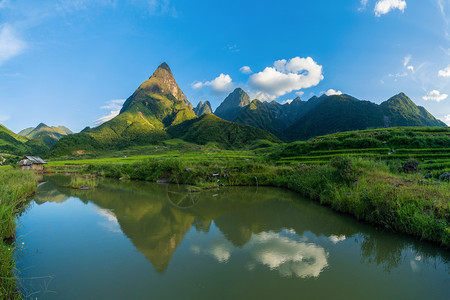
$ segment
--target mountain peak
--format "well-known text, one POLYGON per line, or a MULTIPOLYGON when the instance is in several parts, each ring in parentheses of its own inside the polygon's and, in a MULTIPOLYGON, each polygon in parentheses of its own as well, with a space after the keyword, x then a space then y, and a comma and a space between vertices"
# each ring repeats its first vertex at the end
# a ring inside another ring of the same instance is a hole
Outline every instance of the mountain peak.
POLYGON ((203 104, 201 100, 196 107, 194 109, 195 114, 199 117, 203 115, 204 114, 212 113, 211 105, 209 101, 205 101, 203 104))
POLYGON ((187 99, 183 92, 179 87, 173 75, 169 66, 164 62, 158 67, 148 80, 142 83, 132 96, 128 98, 121 109, 120 113, 124 112, 131 107, 133 103, 137 103, 142 102, 143 99, 147 99, 147 97, 152 97, 152 95, 167 96, 175 98, 177 101, 181 101, 185 104, 191 109, 193 108, 191 103, 187 99))
POLYGON ((166 62, 164 62, 156 69, 163 69, 171 73, 172 73, 170 68, 166 62))
POLYGON ((47 125, 41 122, 35 129, 37 129, 35 130, 45 127, 49 127, 47 125))
POLYGON ((250 104, 250 98, 244 90, 240 88, 236 88, 233 92, 229 94, 216 110, 215 113, 218 116, 224 119, 229 121, 233 121, 236 116, 238 115, 242 108, 250 104))

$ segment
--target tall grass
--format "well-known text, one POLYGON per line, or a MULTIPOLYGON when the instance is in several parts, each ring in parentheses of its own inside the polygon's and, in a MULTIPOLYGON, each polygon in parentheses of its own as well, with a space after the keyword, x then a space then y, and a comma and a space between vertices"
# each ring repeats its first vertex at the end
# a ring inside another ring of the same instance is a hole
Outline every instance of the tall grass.
POLYGON ((8 239, 13 238, 15 234, 16 222, 15 222, 17 213, 21 210, 26 201, 26 197, 34 193, 37 187, 37 181, 33 172, 28 172, 6 169, 1 169, 0 172, 0 299, 20 299, 21 295, 18 291, 13 271, 15 266, 13 255, 14 250, 14 246, 8 239))
POLYGON ((98 181, 96 178, 90 177, 72 176, 70 185, 71 187, 76 189, 83 188, 96 188, 98 185, 98 181))

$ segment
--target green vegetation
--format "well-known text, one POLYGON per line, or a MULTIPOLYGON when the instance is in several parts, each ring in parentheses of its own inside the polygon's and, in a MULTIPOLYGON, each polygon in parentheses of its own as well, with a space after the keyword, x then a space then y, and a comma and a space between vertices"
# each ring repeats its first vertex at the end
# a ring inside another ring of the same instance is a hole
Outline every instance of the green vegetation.
POLYGON ((17 287, 14 275, 14 253, 15 246, 11 240, 15 234, 16 223, 15 221, 17 213, 19 213, 26 201, 26 197, 36 192, 37 182, 33 172, 27 172, 14 170, 0 169, 0 299, 20 299, 21 297, 17 287))
POLYGON ((448 182, 423 181, 423 174, 419 173, 407 175, 400 174, 385 162, 368 159, 340 156, 336 156, 326 164, 295 167, 275 166, 256 157, 249 159, 230 159, 209 161, 200 159, 194 160, 165 157, 141 160, 128 163, 94 163, 87 166, 84 172, 97 172, 103 176, 126 179, 170 182, 190 185, 189 190, 196 190, 192 187, 209 188, 224 185, 262 185, 288 188, 328 206, 338 211, 351 214, 360 219, 386 229, 407 233, 423 239, 433 241, 445 246, 450 246, 450 230, 448 216, 450 208, 450 186, 448 182))
POLYGON ((197 106, 197 107, 194 108, 194 113, 195 111, 196 116, 200 117, 201 116, 204 114, 213 113, 210 102, 209 101, 205 101, 205 103, 202 103, 202 101, 200 101, 197 106))
MULTIPOLYGON (((96 172, 104 176, 127 179, 171 182, 188 185, 190 191, 222 185, 263 185, 289 188, 342 212, 351 214, 358 218, 387 229, 406 233, 449 246, 449 213, 450 186, 447 181, 439 179, 440 174, 450 171, 450 129, 446 127, 433 128, 427 127, 400 128, 375 129, 332 134, 315 138, 305 142, 296 142, 289 144, 279 144, 269 140, 259 140, 247 145, 247 151, 223 150, 216 147, 225 145, 219 140, 202 146, 177 139, 168 140, 158 146, 138 146, 113 152, 103 158, 65 161, 51 161, 47 167, 55 171, 96 172), (398 172, 407 161, 418 161, 418 172, 407 174, 398 172)), ((190 130, 195 130, 197 121, 211 118, 212 134, 224 129, 223 120, 211 115, 206 115, 191 121, 190 130)), ((177 135, 186 139, 192 134, 186 127, 173 126, 171 130, 178 129, 177 135)), ((199 138, 193 142, 208 142, 199 138)))
POLYGON ((96 188, 98 185, 98 181, 95 177, 87 176, 72 176, 71 178, 71 182, 70 184, 71 188, 78 189, 89 189, 96 188))
POLYGON ((296 121, 292 126, 287 129, 285 133, 288 139, 292 141, 299 140, 305 140, 312 137, 337 132, 342 132, 352 130, 362 130, 372 128, 376 128, 400 126, 439 126, 446 127, 444 123, 436 119, 422 107, 416 106, 405 94, 401 93, 378 105, 368 101, 362 101, 347 95, 336 95, 327 97, 305 115, 296 121))
MULTIPOLYGON (((47 148, 47 156, 49 148, 53 146, 61 137, 66 136, 73 133, 69 129, 63 126, 57 126, 59 127, 54 126, 50 127, 43 123, 40 123, 37 127, 33 128, 34 127, 27 128, 19 132, 18 135, 26 137, 31 140, 41 144, 47 148)), ((39 155, 35 152, 33 152, 34 155, 39 155)))
POLYGON ((266 131, 246 125, 226 121, 212 114, 205 114, 199 118, 183 122, 181 124, 170 127, 167 131, 172 137, 182 139, 194 143, 202 145, 209 143, 215 143, 221 147, 227 149, 238 148, 247 148, 249 145, 257 140, 263 139, 272 142, 279 142, 278 138, 266 131))

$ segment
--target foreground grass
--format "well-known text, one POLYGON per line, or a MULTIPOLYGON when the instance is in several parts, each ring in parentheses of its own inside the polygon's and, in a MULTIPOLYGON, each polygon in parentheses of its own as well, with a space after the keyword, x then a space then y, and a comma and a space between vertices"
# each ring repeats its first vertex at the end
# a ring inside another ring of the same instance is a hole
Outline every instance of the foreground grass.
POLYGON ((404 176, 392 172, 392 168, 385 162, 353 157, 337 157, 324 164, 319 165, 285 166, 277 166, 252 160, 190 161, 175 158, 142 160, 132 163, 91 164, 86 168, 85 172, 95 172, 103 176, 125 179, 156 181, 160 180, 204 188, 208 188, 223 185, 262 185, 288 188, 328 206, 337 211, 353 215, 357 218, 389 230, 403 232, 425 240, 433 241, 447 247, 450 243, 449 213, 450 209, 450 184, 446 182, 437 183, 432 180, 419 182, 423 177, 419 174, 404 176))
POLYGON ((16 221, 16 216, 23 206, 26 200, 26 197, 32 194, 36 191, 37 183, 36 178, 33 172, 28 172, 6 169, 0 169, 0 299, 20 299, 21 295, 18 291, 13 271, 15 266, 14 259, 14 245, 9 241, 15 236, 16 221))

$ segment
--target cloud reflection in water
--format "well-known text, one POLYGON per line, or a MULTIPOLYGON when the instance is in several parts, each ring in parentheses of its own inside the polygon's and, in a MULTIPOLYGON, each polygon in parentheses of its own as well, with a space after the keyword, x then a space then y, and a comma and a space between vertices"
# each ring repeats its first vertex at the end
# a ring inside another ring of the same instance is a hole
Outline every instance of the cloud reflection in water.
POLYGON ((328 266, 328 255, 324 248, 312 243, 307 243, 303 241, 299 241, 290 236, 282 235, 292 233, 284 231, 280 233, 268 232, 262 232, 258 234, 253 234, 249 242, 242 248, 236 248, 227 240, 222 236, 218 236, 208 243, 208 246, 203 249, 198 244, 190 247, 191 251, 195 254, 204 254, 213 256, 219 263, 225 263, 229 261, 233 252, 241 251, 250 256, 250 260, 247 264, 248 270, 253 270, 256 263, 262 264, 272 270, 277 270, 282 277, 291 277, 293 276, 303 278, 314 277, 318 277, 324 268, 328 266))

